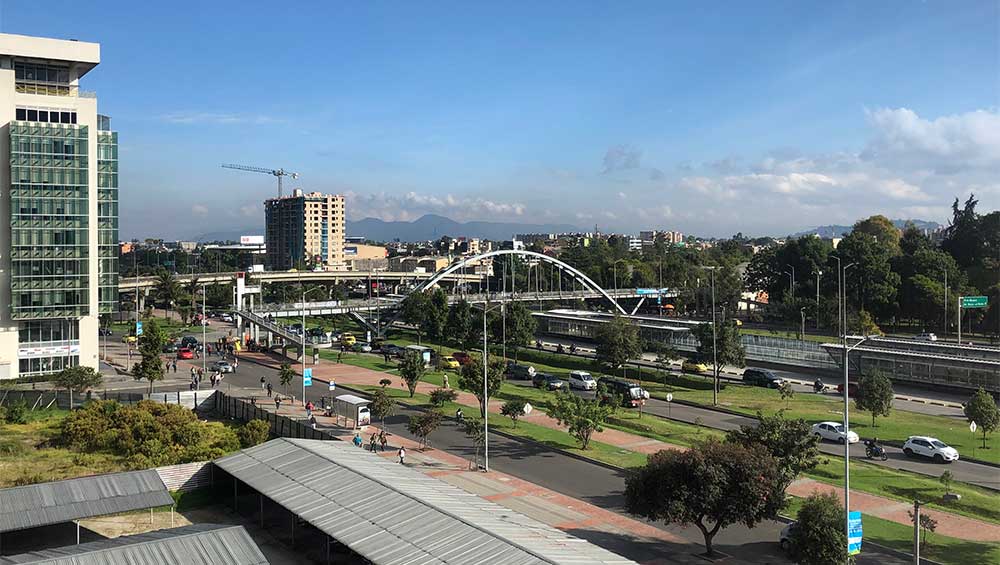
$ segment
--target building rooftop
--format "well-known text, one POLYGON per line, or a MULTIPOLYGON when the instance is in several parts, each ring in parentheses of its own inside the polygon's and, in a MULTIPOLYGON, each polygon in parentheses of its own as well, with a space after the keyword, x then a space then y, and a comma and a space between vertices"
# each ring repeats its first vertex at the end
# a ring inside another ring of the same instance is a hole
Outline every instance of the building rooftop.
POLYGON ((335 539, 374 564, 534 564, 538 563, 623 564, 632 562, 602 548, 437 479, 344 442, 279 438, 215 461, 216 465, 335 539))
POLYGON ((76 63, 78 73, 81 77, 100 63, 100 45, 95 43, 28 36, 23 35, 0 33, 0 55, 7 55, 21 58, 76 63))

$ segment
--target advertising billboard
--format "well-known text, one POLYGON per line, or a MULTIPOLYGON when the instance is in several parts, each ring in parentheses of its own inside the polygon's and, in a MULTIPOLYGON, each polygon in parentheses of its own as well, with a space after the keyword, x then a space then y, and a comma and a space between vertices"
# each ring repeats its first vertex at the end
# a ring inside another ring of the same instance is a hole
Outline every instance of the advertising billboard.
POLYGON ((244 235, 240 237, 240 245, 264 245, 264 235, 244 235))

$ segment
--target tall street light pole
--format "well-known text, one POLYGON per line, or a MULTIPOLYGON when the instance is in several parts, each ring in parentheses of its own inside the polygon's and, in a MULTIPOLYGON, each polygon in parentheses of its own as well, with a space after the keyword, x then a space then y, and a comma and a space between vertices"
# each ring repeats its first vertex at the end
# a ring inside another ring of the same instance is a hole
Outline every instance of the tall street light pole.
POLYGON ((786 274, 790 274, 790 298, 794 300, 795 278, 795 267, 789 264, 785 264, 792 271, 786 271, 786 274))
POLYGON ((850 522, 849 518, 850 512, 850 443, 847 439, 849 432, 849 352, 868 340, 868 336, 863 336, 861 340, 848 349, 847 342, 847 334, 846 275, 847 271, 856 264, 854 263, 841 267, 841 261, 839 257, 832 257, 838 261, 838 286, 842 289, 841 298, 842 347, 843 351, 842 363, 843 371, 844 431, 845 439, 844 443, 845 475, 844 497, 845 513, 845 539, 850 539, 850 522))
MULTIPOLYGON (((301 298, 302 324, 301 328, 302 336, 300 349, 300 353, 302 362, 302 397, 301 402, 305 406, 306 398, 306 388, 305 381, 306 359, 306 298, 307 292, 301 280, 300 273, 297 277, 302 291, 301 298)), ((309 292, 323 290, 320 286, 310 290, 309 292)))
POLYGON ((818 269, 816 272, 816 325, 817 332, 820 327, 820 282, 823 271, 818 269))
POLYGON ((710 270, 711 290, 712 324, 713 358, 713 405, 718 405, 719 379, 719 369, 717 355, 717 335, 716 312, 715 289, 715 270, 719 268, 715 266, 706 266, 701 268, 710 270))

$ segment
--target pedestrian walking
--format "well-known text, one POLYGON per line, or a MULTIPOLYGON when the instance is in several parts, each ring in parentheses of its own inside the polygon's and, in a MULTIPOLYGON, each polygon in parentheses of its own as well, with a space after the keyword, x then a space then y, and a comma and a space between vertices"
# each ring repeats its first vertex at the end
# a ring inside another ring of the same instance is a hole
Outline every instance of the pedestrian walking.
POLYGON ((196 371, 195 367, 192 366, 190 369, 191 377, 193 381, 196 377, 196 371))
POLYGON ((272 395, 273 388, 271 384, 271 383, 268 382, 266 386, 267 396, 270 398, 272 395))
POLYGON ((276 413, 281 410, 280 409, 281 400, 280 396, 276 396, 274 397, 274 401, 276 408, 276 413))
POLYGON ((175 358, 172 362, 172 369, 174 373, 177 373, 177 363, 175 358))
POLYGON ((234 356, 233 367, 233 372, 234 374, 237 372, 238 364, 239 366, 238 359, 238 358, 234 356))
POLYGON ((265 384, 265 377, 262 376, 260 379, 260 385, 262 390, 266 389, 265 384))
POLYGON ((384 452, 387 444, 387 435, 385 431, 381 430, 378 437, 382 452, 384 452))
POLYGON ((363 441, 361 438, 360 433, 356 433, 352 441, 353 444, 357 447, 362 447, 363 441))
POLYGON ((342 363, 343 350, 342 352, 342 349, 339 353, 338 351, 337 360, 338 363, 342 363))
POLYGON ((317 421, 314 415, 309 416, 309 420, 311 427, 315 430, 317 426, 317 421))
POLYGON ((373 454, 376 450, 377 440, 377 434, 373 432, 370 437, 369 444, 369 449, 373 454))
POLYGON ((384 363, 387 364, 389 363, 389 357, 390 357, 388 352, 383 352, 384 359, 384 363))
POLYGON ((405 465, 405 457, 406 455, 405 448, 401 446, 398 451, 399 462, 401 465, 405 465))

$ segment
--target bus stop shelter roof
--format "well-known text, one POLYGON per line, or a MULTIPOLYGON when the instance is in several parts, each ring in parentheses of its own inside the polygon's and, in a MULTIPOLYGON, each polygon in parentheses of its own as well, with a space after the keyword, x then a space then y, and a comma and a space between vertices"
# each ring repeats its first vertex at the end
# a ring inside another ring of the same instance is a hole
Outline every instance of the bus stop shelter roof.
POLYGON ((633 563, 623 557, 420 472, 344 442, 279 438, 214 461, 216 465, 373 563, 382 565, 405 564, 503 564, 568 563, 583 565, 633 563))
POLYGON ((165 563, 182 563, 186 565, 266 565, 268 561, 243 527, 232 525, 197 524, 177 528, 162 530, 9 556, 0 557, 0 565, 97 565, 110 564, 150 565, 165 563))
POLYGON ((0 489, 0 533, 67 522, 80 519, 142 509, 173 505, 174 501, 156 470, 143 470, 91 476, 10 488, 0 489))

